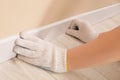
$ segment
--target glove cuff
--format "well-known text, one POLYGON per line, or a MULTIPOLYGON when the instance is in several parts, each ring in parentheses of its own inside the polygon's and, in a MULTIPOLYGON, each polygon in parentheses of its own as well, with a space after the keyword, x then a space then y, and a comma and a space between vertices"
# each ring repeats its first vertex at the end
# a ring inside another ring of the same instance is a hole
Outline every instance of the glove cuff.
POLYGON ((54 63, 53 70, 55 72, 67 72, 68 71, 67 60, 67 49, 66 49, 55 47, 54 51, 55 50, 54 56, 53 60, 54 58, 53 63, 54 61, 53 65, 54 63), (56 50, 56 48, 57 48, 57 49, 56 50))

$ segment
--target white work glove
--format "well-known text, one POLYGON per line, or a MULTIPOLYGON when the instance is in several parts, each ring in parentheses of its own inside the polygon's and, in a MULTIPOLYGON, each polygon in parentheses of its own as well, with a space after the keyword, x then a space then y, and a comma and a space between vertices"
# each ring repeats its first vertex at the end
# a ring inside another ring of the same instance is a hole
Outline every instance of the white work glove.
POLYGON ((81 41, 88 42, 96 38, 97 38, 98 34, 95 30, 93 30, 90 24, 91 23, 86 22, 88 21, 83 21, 76 19, 77 20, 73 20, 69 28, 67 29, 66 34, 70 35, 77 38, 81 40, 81 41))
POLYGON ((17 57, 22 60, 33 65, 49 70, 55 72, 67 72, 67 49, 65 49, 58 47, 55 45, 53 45, 53 44, 39 38, 35 36, 22 33, 21 35, 20 33, 20 38, 17 39, 15 43, 16 44, 14 48, 14 53, 15 51, 18 55, 17 57))

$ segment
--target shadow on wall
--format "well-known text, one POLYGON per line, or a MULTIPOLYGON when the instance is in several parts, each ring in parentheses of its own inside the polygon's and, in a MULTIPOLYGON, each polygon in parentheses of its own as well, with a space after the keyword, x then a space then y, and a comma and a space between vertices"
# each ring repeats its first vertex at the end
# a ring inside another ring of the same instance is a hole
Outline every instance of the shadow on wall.
POLYGON ((120 2, 120 0, 108 0, 110 1, 104 0, 63 0, 65 1, 61 0, 57 1, 58 0, 53 0, 52 3, 46 12, 46 14, 43 19, 41 23, 39 24, 41 25, 45 25, 56 21, 61 20, 65 18, 72 17, 70 16, 78 15, 83 12, 85 12, 99 8, 110 5, 114 3, 120 2))

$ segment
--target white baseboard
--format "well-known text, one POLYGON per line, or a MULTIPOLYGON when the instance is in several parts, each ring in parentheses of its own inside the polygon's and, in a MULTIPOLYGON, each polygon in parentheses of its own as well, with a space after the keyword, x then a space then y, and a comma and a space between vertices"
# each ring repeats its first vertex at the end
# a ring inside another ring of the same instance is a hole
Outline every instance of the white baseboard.
MULTIPOLYGON (((92 11, 80 14, 81 15, 74 16, 64 20, 53 23, 40 28, 35 29, 31 31, 28 31, 28 33, 33 34, 37 32, 41 33, 42 34, 38 37, 45 38, 52 38, 56 36, 58 36, 53 33, 58 32, 56 31, 60 30, 64 32, 69 25, 72 20, 77 18, 82 20, 86 20, 90 22, 92 24, 98 23, 99 22, 103 20, 118 14, 120 14, 120 3, 117 3, 119 4, 115 4, 107 7, 102 8, 92 11), (53 35, 48 36, 47 34, 49 33, 50 34, 51 34, 53 35)), ((5 61, 14 57, 15 57, 16 54, 12 51, 12 50, 14 46, 14 42, 15 40, 18 36, 19 35, 16 35, 3 39, 0 40, 0 63, 4 62, 5 61)), ((57 33, 60 34, 62 33, 57 33)))

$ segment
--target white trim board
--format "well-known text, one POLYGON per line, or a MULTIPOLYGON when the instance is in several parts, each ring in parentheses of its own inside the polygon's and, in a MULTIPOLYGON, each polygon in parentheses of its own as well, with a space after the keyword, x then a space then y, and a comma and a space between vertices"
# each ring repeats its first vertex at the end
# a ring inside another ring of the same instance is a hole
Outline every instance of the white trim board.
MULTIPOLYGON (((57 30, 61 30, 65 31, 66 29, 69 25, 72 20, 77 18, 82 20, 86 20, 90 22, 92 24, 98 23, 99 22, 103 20, 118 14, 120 14, 120 3, 116 4, 106 7, 95 10, 89 12, 83 13, 79 15, 71 17, 67 19, 60 21, 47 25, 43 27, 38 28, 31 31, 29 31, 27 32, 33 34, 39 31, 39 33, 41 33, 40 37, 43 38, 47 38, 45 37, 49 38, 52 38, 56 36, 58 36, 53 33, 57 32, 57 30), (49 34, 53 34, 52 35, 48 36, 47 34, 49 33, 49 34)), ((16 54, 13 52, 12 51, 14 44, 15 39, 18 37, 18 34, 4 39, 2 39, 0 41, 0 63, 1 63, 15 56, 16 54)))

